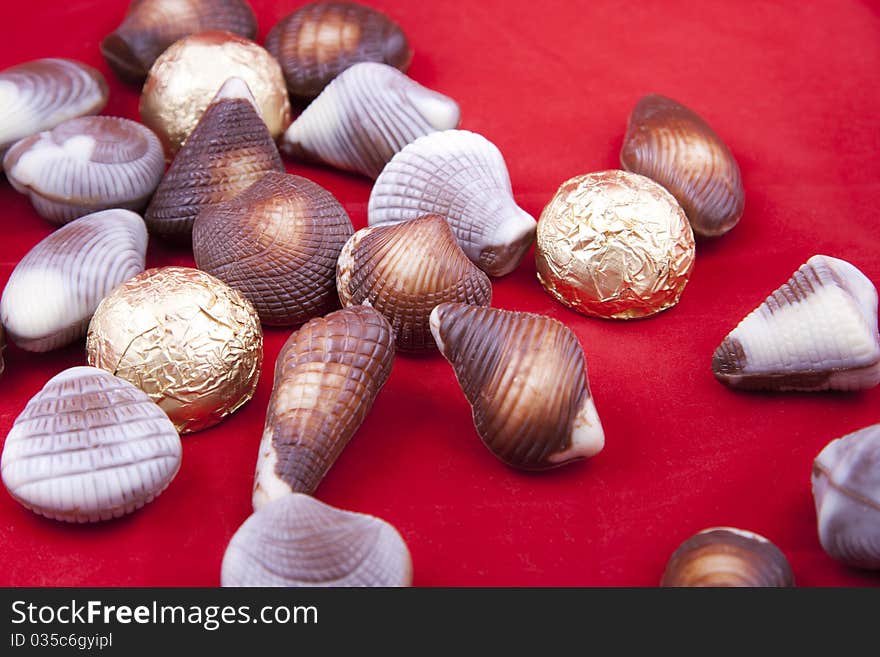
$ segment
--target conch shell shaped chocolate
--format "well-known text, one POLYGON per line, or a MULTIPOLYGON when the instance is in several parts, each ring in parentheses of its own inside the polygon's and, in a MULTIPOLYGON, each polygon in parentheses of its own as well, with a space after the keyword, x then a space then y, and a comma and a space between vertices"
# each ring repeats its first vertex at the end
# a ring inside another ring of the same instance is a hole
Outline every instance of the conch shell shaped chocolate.
POLYGON ((314 2, 305 5, 280 20, 267 35, 266 49, 280 62, 290 94, 301 99, 315 98, 329 82, 353 64, 361 62, 378 62, 406 71, 413 56, 405 35, 398 25, 377 10, 352 2, 314 2))
POLYGON ((465 256, 444 219, 437 215, 426 215, 418 219, 394 225, 368 227, 356 232, 343 248, 337 267, 337 288, 342 306, 354 306, 366 303, 382 313, 393 327, 397 348, 407 351, 433 350, 436 346, 431 335, 429 323, 431 311, 441 302, 454 301, 486 306, 491 302, 492 290, 488 277, 465 256))
POLYGON ((301 159, 317 161, 340 169, 359 173, 375 179, 393 155, 414 140, 431 132, 457 128, 461 112, 454 100, 419 84, 391 66, 379 63, 365 62, 352 65, 334 79, 288 128, 282 140, 281 150, 287 154, 301 159))
POLYGON ((431 329, 440 351, 452 365, 459 383, 472 408, 477 433, 493 454, 511 466, 531 470, 546 469, 598 454, 604 446, 604 433, 590 392, 584 354, 575 334, 559 321, 541 315, 473 306, 459 303, 442 303, 433 310, 430 319, 431 329))
POLYGON ((173 43, 188 35, 214 30, 226 31, 253 40, 257 33, 257 20, 251 7, 245 0, 133 0, 122 23, 101 41, 101 51, 108 64, 121 79, 132 84, 139 84, 143 82, 156 59, 173 43))
POLYGON ((150 231, 167 238, 185 241, 190 239, 194 220, 200 211, 212 205, 232 198, 271 171, 284 172, 285 170, 272 137, 262 119, 247 84, 239 78, 230 78, 222 87, 205 111, 186 143, 175 158, 161 182, 145 214, 145 220, 150 231))
POLYGON ((0 157, 16 141, 42 131, 48 130, 67 120, 81 116, 99 113, 107 103, 109 93, 107 84, 100 72, 93 68, 77 61, 57 58, 46 58, 23 63, 0 72, 0 157))
POLYGON ((254 305, 264 324, 279 325, 299 324, 338 307, 335 282, 337 262, 341 249, 353 232, 352 224, 343 207, 330 192, 310 180, 294 175, 269 172, 233 199, 203 209, 194 223, 193 250, 197 266, 242 292, 254 305))
POLYGON ((412 579, 412 561, 406 544, 396 529, 387 522, 373 516, 337 509, 305 494, 291 493, 270 503, 250 516, 234 534, 224 554, 221 570, 221 585, 225 587, 393 587, 410 586, 412 579))
POLYGON ((702 237, 717 237, 731 230, 740 220, 744 206, 744 192, 739 167, 728 147, 705 121, 690 109, 671 99, 658 95, 648 95, 639 100, 630 117, 620 156, 622 166, 629 171, 644 175, 658 182, 671 192, 683 207, 695 234, 702 237))
POLYGON ((270 501, 294 492, 312 494, 368 414, 378 394, 390 375, 394 358, 394 341, 391 327, 380 313, 367 306, 357 306, 337 311, 310 321, 292 335, 283 346, 276 363, 274 385, 268 407, 265 426, 258 459, 253 496, 254 509, 258 510, 270 501))
POLYGON ((148 238, 141 216, 127 210, 110 209, 82 217, 58 229, 33 247, 16 266, 9 278, 0 300, 0 319, 8 330, 10 339, 24 350, 42 352, 64 346, 85 336, 89 321, 101 300, 120 284, 143 271, 148 238))
POLYGON ((812 471, 812 487, 817 517, 818 533, 822 547, 832 558, 855 567, 869 569, 880 569, 880 423, 860 430, 830 442, 816 457, 812 471))
POLYGON ((871 388, 880 383, 880 339, 877 321, 878 299, 876 289, 869 279, 852 264, 833 257, 817 255, 812 257, 791 276, 790 280, 775 291, 731 331, 714 353, 712 365, 716 379, 734 388, 797 391, 842 390, 847 391, 871 388))
POLYGON ((37 213, 52 222, 62 224, 89 213, 112 208, 142 211, 163 175, 164 163, 161 146, 155 134, 142 125, 124 118, 100 116, 87 116, 69 120, 48 131, 20 140, 6 153, 3 162, 9 183, 19 192, 28 195, 37 213))
POLYGON ((701 531, 683 542, 672 555, 666 567, 661 583, 665 587, 794 587, 794 576, 785 555, 769 540, 755 533, 730 527, 716 527, 701 531))
POLYGON ((180 438, 164 412, 135 386, 102 370, 89 367, 74 367, 57 374, 30 400, 6 437, 0 464, 3 482, 12 496, 24 506, 41 515, 57 520, 80 523, 101 521, 131 513, 151 501, 167 487, 180 467, 182 451, 180 438))

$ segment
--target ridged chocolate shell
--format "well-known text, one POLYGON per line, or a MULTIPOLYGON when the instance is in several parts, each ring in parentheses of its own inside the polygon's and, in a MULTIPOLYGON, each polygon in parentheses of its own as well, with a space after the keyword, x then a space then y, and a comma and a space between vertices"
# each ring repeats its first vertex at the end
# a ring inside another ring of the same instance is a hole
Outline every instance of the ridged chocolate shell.
POLYGON ((231 78, 222 87, 175 158, 161 182, 145 214, 145 220, 150 231, 167 238, 185 241, 190 239, 194 220, 200 211, 210 206, 232 198, 271 171, 284 173, 285 169, 273 140, 257 109, 252 95, 245 82, 238 78, 231 78))
POLYGON ((38 514, 57 520, 80 523, 101 521, 131 513, 151 501, 167 487, 179 469, 182 453, 180 438, 164 412, 135 386, 104 371, 90 367, 72 367, 55 376, 30 400, 6 437, 0 464, 4 485, 17 501, 38 514))
POLYGON ((823 549, 833 558, 852 566, 869 569, 880 569, 880 424, 868 427, 832 441, 820 452, 813 463, 812 476, 812 488, 817 516, 818 534, 823 549))
POLYGON ((485 138, 473 132, 458 130, 449 130, 431 133, 410 143, 394 156, 378 177, 371 193, 368 209, 369 225, 415 219, 426 214, 438 214, 446 218, 466 256, 491 276, 502 276, 516 269, 535 237, 537 222, 515 203, 507 168, 499 150, 485 138))
POLYGON ((341 249, 353 232, 352 224, 343 207, 330 192, 308 179, 295 175, 269 172, 233 199, 206 208, 198 216, 193 227, 193 250, 197 266, 237 289, 252 302, 264 324, 277 325, 299 324, 338 307, 335 284, 336 265, 341 249))
POLYGON ((253 40, 257 33, 257 20, 251 7, 243 0, 133 0, 123 21, 116 29, 102 40, 100 47, 104 57, 117 76, 129 83, 138 84, 143 82, 156 59, 173 43, 188 35, 214 30, 222 30, 253 40))
POLYGON ((42 131, 48 130, 67 120, 81 116, 99 113, 107 103, 109 90, 102 74, 94 68, 73 60, 48 58, 23 63, 0 72, 0 157, 16 141, 42 131))
POLYGON ((394 527, 374 516, 337 509, 304 494, 291 493, 272 502, 250 516, 232 537, 223 558, 221 570, 221 585, 225 587, 327 587, 391 587, 410 586, 412 579, 412 562, 406 543, 394 527))
POLYGON ((755 533, 728 527, 717 527, 704 530, 687 539, 672 555, 665 570, 661 583, 665 587, 792 587, 795 583, 791 568, 784 554, 769 540, 755 533))
POLYGON ((8 330, 10 339, 18 346, 29 351, 44 352, 69 344, 85 336, 89 321, 101 300, 116 287, 144 270, 148 236, 141 216, 127 210, 110 209, 82 217, 58 229, 33 247, 16 266, 9 278, 0 300, 0 319, 8 330))
POLYGON ((453 303, 443 303, 436 307, 430 317, 431 331, 441 352, 452 365, 459 383, 472 408, 476 431, 493 454, 511 466, 532 470, 552 468, 574 460, 594 456, 604 448, 604 433, 590 392, 584 354, 576 335, 562 323, 545 316, 453 303))
POLYGON ((350 66, 359 62, 380 62, 406 72, 412 58, 412 53, 405 35, 398 25, 381 12, 359 4, 348 2, 314 2, 305 5, 279 21, 268 34, 265 45, 267 50, 280 62, 290 95, 304 99, 315 98, 329 82, 350 66))
POLYGON ((409 351, 429 351, 436 347, 428 325, 431 312, 437 304, 447 301, 456 301, 485 306, 491 302, 492 290, 488 277, 466 258, 443 218, 437 215, 426 215, 416 220, 399 224, 366 228, 356 232, 343 248, 337 267, 337 288, 342 306, 356 306, 366 303, 383 314, 393 327, 398 349, 409 351))
POLYGON ((804 391, 868 389, 880 383, 880 339, 877 315, 878 299, 875 287, 863 273, 846 261, 822 255, 815 255, 799 268, 787 282, 775 291, 728 335, 714 353, 712 365, 716 379, 733 388, 804 391))
POLYGON ((651 178, 668 189, 683 207, 695 234, 704 237, 717 237, 731 230, 740 220, 744 206, 744 192, 739 167, 728 147, 708 124, 692 110, 671 99, 658 95, 648 95, 639 100, 630 117, 621 152, 621 163, 625 169, 651 178))
POLYGON ((293 492, 312 494, 368 414, 378 394, 390 375, 394 358, 393 334, 391 327, 381 314, 365 305, 337 311, 308 322, 287 340, 276 361, 274 384, 268 408, 255 479, 253 504, 256 511, 268 502, 293 492))
POLYGON ((359 173, 375 179, 393 155, 413 140, 435 131, 457 128, 461 113, 456 102, 448 97, 422 86, 393 67, 379 63, 365 62, 355 64, 336 77, 290 126, 283 137, 281 151, 300 159, 317 161, 343 170, 359 173))

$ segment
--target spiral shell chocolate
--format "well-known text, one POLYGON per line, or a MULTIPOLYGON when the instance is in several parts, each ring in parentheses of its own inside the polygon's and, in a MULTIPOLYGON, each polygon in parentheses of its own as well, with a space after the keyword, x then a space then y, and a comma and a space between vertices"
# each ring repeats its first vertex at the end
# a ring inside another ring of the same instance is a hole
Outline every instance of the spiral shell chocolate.
POLYGON ((598 454, 604 446, 604 433, 590 391, 584 354, 575 334, 560 322, 541 315, 487 308, 458 303, 441 303, 430 315, 431 331, 441 352, 452 365, 459 383, 472 408, 477 433, 493 454, 509 465, 528 470, 546 469, 598 454))
POLYGON ((329 82, 350 66, 359 62, 380 62, 405 72, 413 56, 405 35, 398 25, 381 12, 359 4, 348 2, 314 2, 305 5, 279 21, 267 35, 266 48, 281 64, 289 92, 292 96, 307 99, 315 98, 329 82))
POLYGON ((337 509, 304 494, 292 493, 270 503, 249 517, 232 537, 223 557, 221 572, 221 585, 225 587, 310 587, 321 586, 344 587, 391 587, 410 586, 412 579, 412 562, 406 543, 394 527, 374 516, 337 509))
POLYGON ((434 131, 456 128, 460 118, 459 106, 452 99, 420 85, 393 67, 378 63, 366 62, 353 65, 334 79, 288 128, 282 140, 281 149, 287 154, 301 159, 317 161, 340 169, 359 173, 375 179, 393 155, 413 140, 434 131))
POLYGON ((847 261, 816 254, 797 270, 788 281, 774 292, 732 330, 715 351, 712 363, 713 372, 719 381, 733 388, 781 390, 785 391, 856 390, 871 388, 880 383, 880 336, 878 332, 878 300, 876 288, 863 273, 847 261))
POLYGON ((127 210, 112 209, 82 217, 58 229, 32 248, 16 266, 9 278, 0 300, 0 319, 7 328, 10 338, 17 346, 30 351, 47 351, 66 345, 85 336, 89 321, 101 300, 118 285, 143 271, 147 244, 146 228, 140 216, 127 210))
POLYGON ((84 215, 104 209, 117 208, 142 211, 162 177, 164 170, 164 160, 158 139, 148 128, 122 117, 88 116, 69 120, 48 131, 20 140, 4 155, 4 167, 9 181, 18 192, 28 195, 37 213, 52 222, 62 224, 84 215))
POLYGON ((507 167, 499 150, 485 138, 473 132, 458 130, 446 130, 432 133, 413 141, 396 154, 379 175, 371 193, 368 209, 369 225, 417 219, 425 214, 438 214, 446 218, 465 254, 484 271, 492 276, 503 276, 516 268, 535 237, 536 225, 535 219, 519 207, 514 200, 507 167))
POLYGON ((0 465, 4 485, 17 501, 38 514, 57 520, 80 523, 101 521, 131 513, 151 501, 167 487, 179 469, 182 453, 180 438, 164 412, 135 386, 104 371, 90 367, 74 367, 57 374, 30 400, 6 437, 0 465))
POLYGON ((122 23, 101 41, 101 51, 108 64, 120 79, 133 84, 139 84, 143 82, 156 59, 173 43, 189 35, 212 30, 226 31, 250 39, 255 39, 257 31, 257 21, 252 9, 245 0, 133 0, 122 23))
POLYGON ((731 230, 741 218, 744 206, 744 192, 739 167, 730 150, 710 126, 696 113, 672 99, 657 95, 649 95, 640 99, 630 116, 620 156, 623 167, 629 171, 644 175, 663 185, 681 204, 696 235, 704 237, 717 237, 731 230))
POLYGON ((273 140, 260 116, 247 84, 239 78, 231 78, 222 87, 204 113, 184 146, 175 158, 158 187, 145 214, 145 220, 150 231, 167 238, 185 241, 190 239, 194 220, 200 211, 212 205, 232 198, 271 171, 284 172, 284 167, 273 140))
POLYGON ((439 215, 426 215, 418 219, 394 225, 369 227, 356 232, 343 248, 337 267, 337 288, 342 306, 353 306, 367 303, 385 316, 393 328, 398 349, 409 351, 426 351, 436 348, 429 327, 430 314, 436 305, 445 301, 457 301, 486 306, 491 302, 492 288, 488 277, 467 258, 458 245, 447 223, 439 215))
POLYGON ((366 305, 340 310, 310 321, 292 335, 283 346, 276 363, 274 385, 268 408, 255 479, 253 504, 256 511, 270 501, 294 492, 312 494, 368 414, 378 394, 390 375, 394 358, 394 341, 391 327, 380 313, 366 305))

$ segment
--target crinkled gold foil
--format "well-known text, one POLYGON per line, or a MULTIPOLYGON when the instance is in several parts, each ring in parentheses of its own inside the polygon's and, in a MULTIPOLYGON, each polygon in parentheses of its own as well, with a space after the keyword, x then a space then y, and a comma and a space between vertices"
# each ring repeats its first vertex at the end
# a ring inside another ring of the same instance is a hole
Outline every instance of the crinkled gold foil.
POLYGON ((90 323, 87 339, 88 363, 129 381, 143 390, 164 410, 181 433, 197 431, 212 426, 247 402, 255 391, 262 363, 262 331, 257 313, 249 301, 217 278, 196 269, 181 267, 163 267, 146 271, 124 283, 102 301, 90 323))
POLYGON ((694 264, 695 246, 692 230, 683 210, 673 196, 657 183, 643 176, 619 170, 612 170, 574 177, 562 184, 541 215, 537 228, 536 261, 538 278, 548 292, 564 304, 585 314, 614 319, 634 319, 656 314, 677 304, 694 264))
POLYGON ((250 40, 225 32, 212 31, 189 36, 174 43, 154 62, 144 86, 140 101, 140 113, 143 123, 159 135, 168 156, 173 156, 191 133, 205 109, 225 81, 231 77, 240 77, 247 83, 261 111, 262 117, 274 138, 280 136, 290 123, 291 112, 287 88, 280 65, 265 49, 250 40))

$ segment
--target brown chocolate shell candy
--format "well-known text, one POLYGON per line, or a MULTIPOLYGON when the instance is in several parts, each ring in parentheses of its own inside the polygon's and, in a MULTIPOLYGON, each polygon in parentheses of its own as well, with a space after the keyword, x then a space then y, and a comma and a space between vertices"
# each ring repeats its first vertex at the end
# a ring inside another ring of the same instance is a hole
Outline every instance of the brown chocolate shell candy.
POLYGON ((205 208, 195 221, 193 232, 193 250, 197 266, 237 289, 253 303, 263 323, 273 325, 299 324, 338 307, 335 282, 337 261, 341 249, 353 232, 352 224, 343 207, 330 192, 306 178, 270 171, 233 199, 205 208))
POLYGON ((475 427, 483 442, 499 459, 512 466, 529 470, 546 469, 598 454, 604 446, 604 433, 590 392, 584 354, 576 335, 562 323, 545 316, 453 303, 442 303, 433 310, 430 320, 431 330, 441 352, 452 365, 461 388, 472 406, 475 427))
POLYGON ((389 324, 380 313, 365 305, 340 310, 310 321, 292 335, 283 346, 276 363, 274 385, 267 412, 265 427, 259 453, 253 496, 253 504, 256 511, 271 500, 297 492, 312 494, 365 418, 390 374, 394 357, 393 333, 389 324))
POLYGON ((291 95, 304 99, 315 98, 329 82, 352 64, 366 61, 384 63, 406 72, 412 58, 412 51, 401 28, 383 13, 360 4, 348 2, 314 2, 305 5, 279 21, 267 35, 265 47, 280 63, 291 95))

